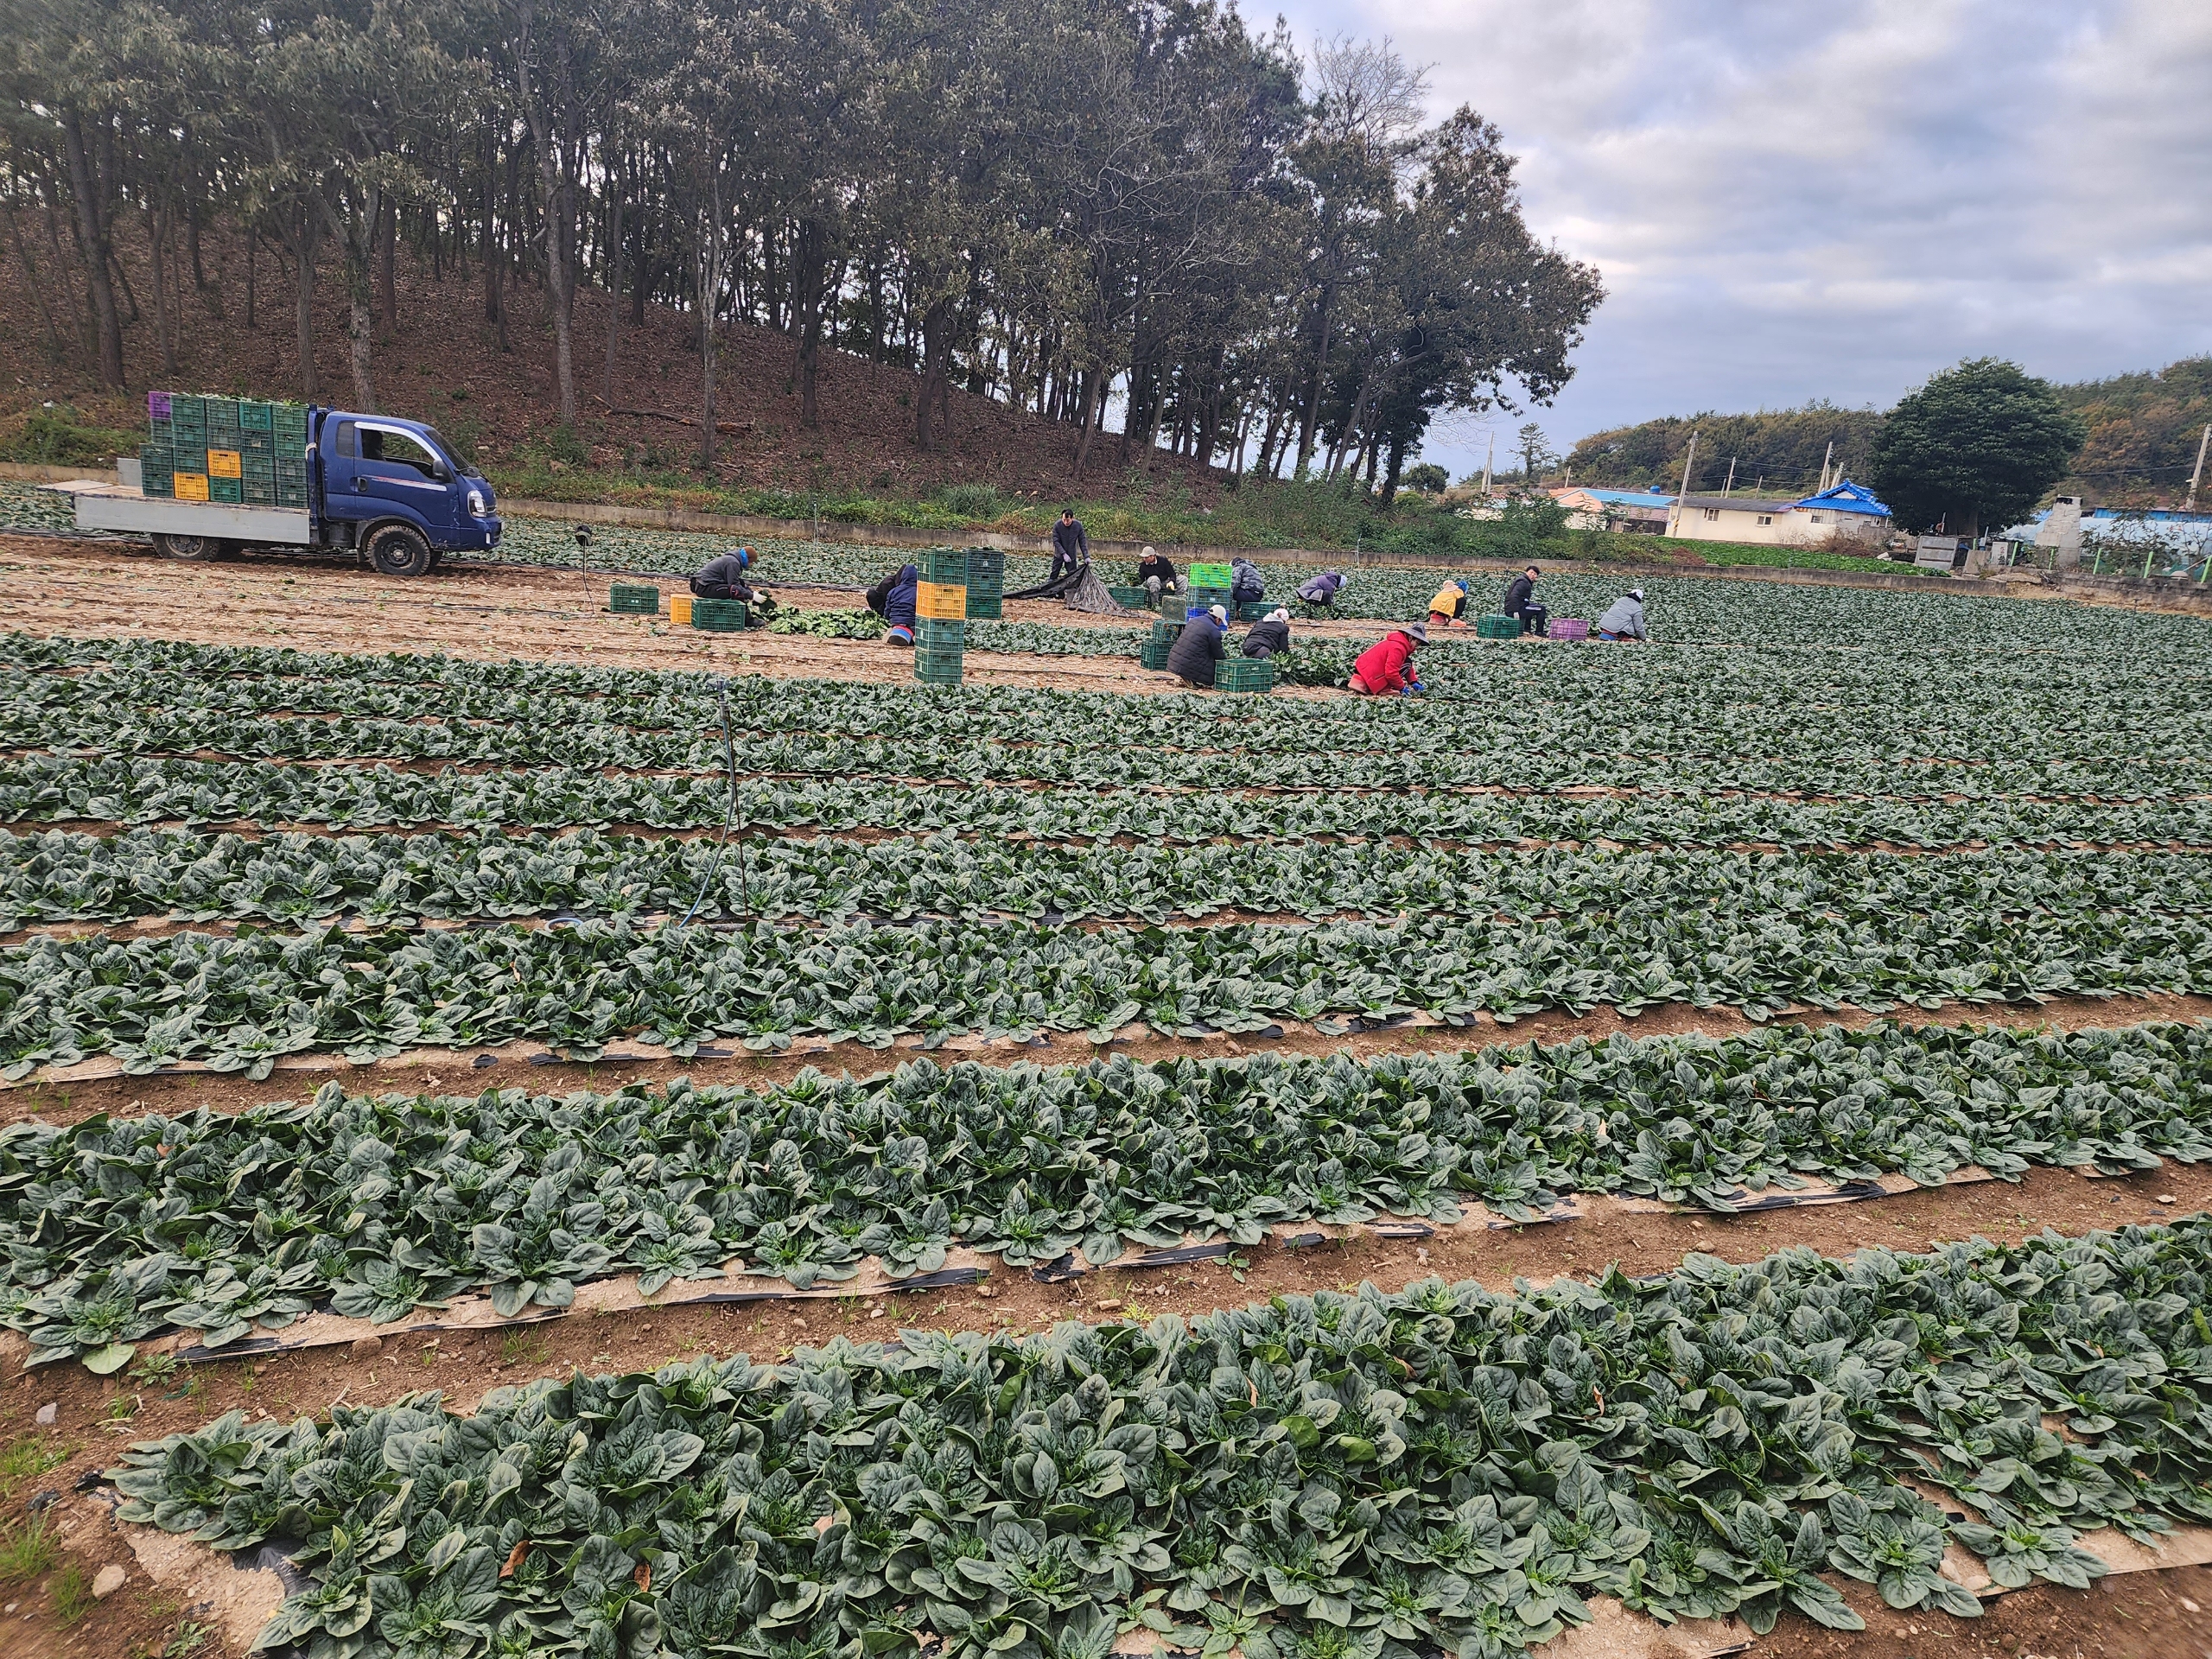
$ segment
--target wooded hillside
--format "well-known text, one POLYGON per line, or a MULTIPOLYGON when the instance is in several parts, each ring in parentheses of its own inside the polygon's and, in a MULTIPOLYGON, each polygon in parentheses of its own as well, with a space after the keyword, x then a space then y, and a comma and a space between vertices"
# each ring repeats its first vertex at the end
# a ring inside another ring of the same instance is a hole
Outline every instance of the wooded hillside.
POLYGON ((232 225, 266 252, 255 327, 292 336, 293 393, 372 408, 405 402, 412 321, 400 314, 410 258, 438 295, 472 286, 495 350, 528 354, 544 328, 552 418, 572 430, 624 392, 622 354, 601 360, 610 310, 624 329, 650 330, 657 307, 690 337, 683 373, 664 337, 641 353, 661 394, 682 398, 701 465, 719 470, 732 406, 727 353, 759 329, 788 339, 794 429, 824 431, 831 381, 883 383, 867 422, 874 437, 935 454, 954 440, 956 388, 999 404, 1016 424, 1067 423, 1064 478, 1159 449, 1203 464, 1356 479, 1386 501, 1436 410, 1554 391, 1600 291, 1596 273, 1540 243, 1523 222, 1502 135, 1470 109, 1425 127, 1422 78, 1387 48, 1341 38, 1306 56, 1208 0, 455 0, 447 6, 229 0, 0 0, 0 212, 35 349, 51 366, 109 389, 183 372, 210 304, 210 238, 232 225), (334 370, 307 348, 340 312, 345 351, 334 370), (132 362, 130 329, 150 322, 153 367, 132 362), (889 373, 833 366, 838 351, 889 373), (1109 406, 1126 430, 1101 441, 1109 406))

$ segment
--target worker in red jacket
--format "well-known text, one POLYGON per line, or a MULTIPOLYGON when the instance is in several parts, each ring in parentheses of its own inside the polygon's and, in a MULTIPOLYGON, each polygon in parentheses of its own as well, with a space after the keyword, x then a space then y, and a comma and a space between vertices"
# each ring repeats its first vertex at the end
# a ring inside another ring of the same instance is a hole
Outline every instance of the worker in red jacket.
POLYGON ((1426 624, 1418 623, 1392 632, 1357 658, 1347 689, 1357 694, 1375 696, 1423 690, 1412 659, 1416 648, 1427 643, 1426 624))

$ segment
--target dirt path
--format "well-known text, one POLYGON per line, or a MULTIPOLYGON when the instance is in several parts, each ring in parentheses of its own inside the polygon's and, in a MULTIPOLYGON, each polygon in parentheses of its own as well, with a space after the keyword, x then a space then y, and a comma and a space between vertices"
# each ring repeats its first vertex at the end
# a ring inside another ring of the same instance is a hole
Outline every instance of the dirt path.
MULTIPOLYGON (((413 581, 384 577, 330 559, 251 555, 201 564, 164 561, 143 545, 0 536, 0 584, 10 626, 35 635, 116 636, 338 652, 431 652, 486 661, 517 660, 912 684, 912 653, 879 643, 752 632, 738 635, 704 633, 658 619, 607 613, 607 577, 527 567, 461 566, 413 581)), ((1183 692, 1179 682, 1120 657, 1051 657, 969 651, 963 663, 969 683, 1151 695, 1183 692)), ((854 595, 801 588, 786 594, 798 608, 852 607, 854 595)), ((1072 614, 1056 606, 1017 607, 1047 613, 1015 619, 1066 622, 1072 614)), ((1325 697, 1336 694, 1312 688, 1285 688, 1274 696, 1325 697)), ((1100 619, 1101 625, 1135 630, 1140 621, 1100 619)))

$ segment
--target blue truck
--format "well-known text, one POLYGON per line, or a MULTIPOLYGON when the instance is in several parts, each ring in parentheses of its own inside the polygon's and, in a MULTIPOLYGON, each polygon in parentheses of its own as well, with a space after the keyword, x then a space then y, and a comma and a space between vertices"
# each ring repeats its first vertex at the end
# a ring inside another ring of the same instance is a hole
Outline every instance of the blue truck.
POLYGON ((493 487, 435 429, 421 422, 316 407, 308 410, 306 464, 308 504, 303 508, 235 505, 144 495, 135 460, 120 462, 115 485, 81 480, 55 486, 73 495, 78 527, 149 536, 158 551, 174 559, 207 559, 248 546, 352 551, 360 563, 390 576, 418 576, 432 572, 447 552, 484 550, 498 546, 502 529, 493 487))

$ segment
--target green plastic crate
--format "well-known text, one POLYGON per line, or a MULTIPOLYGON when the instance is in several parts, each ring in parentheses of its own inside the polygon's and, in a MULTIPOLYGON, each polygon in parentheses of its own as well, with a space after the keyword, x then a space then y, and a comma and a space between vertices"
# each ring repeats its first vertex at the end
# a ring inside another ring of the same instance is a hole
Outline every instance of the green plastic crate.
POLYGON ((1141 644, 1139 656, 1141 666, 1148 671, 1161 671, 1166 667, 1170 646, 1166 642, 1147 639, 1141 644))
POLYGON ((238 413, 238 425, 245 430, 270 434, 273 429, 273 406, 266 403, 257 402, 241 403, 238 413))
POLYGON ((963 550, 935 548, 923 550, 915 561, 921 580, 937 583, 964 585, 967 578, 967 556, 963 550))
POLYGON ((1248 622, 1261 620, 1276 607, 1273 601, 1264 600, 1241 601, 1234 607, 1234 620, 1248 622))
POLYGON ((965 626, 963 621, 918 617, 914 628, 916 649, 958 652, 964 649, 965 626))
POLYGON ((244 500, 242 479, 209 477, 209 500, 211 504, 243 505, 244 500))
POLYGON ((1116 603, 1127 608, 1148 608, 1150 601, 1149 590, 1143 587, 1131 586, 1109 586, 1108 591, 1116 603))
POLYGON ((661 590, 655 585, 614 583, 610 588, 610 611, 619 614, 658 615, 660 608, 661 590))
POLYGON ((722 599, 695 598, 692 606, 692 625, 695 629, 715 632, 741 632, 750 625, 749 607, 745 602, 722 599))
POLYGON ((1522 631, 1520 619, 1512 615, 1487 614, 1478 618, 1477 634, 1480 639, 1519 639, 1522 631))
POLYGON ((1272 660, 1240 658, 1225 658, 1215 664, 1215 690, 1226 692, 1265 694, 1271 691, 1274 683, 1275 668, 1272 660))
POLYGON ((1187 596, 1188 606, 1205 609, 1218 604, 1227 610, 1231 598, 1230 589, 1225 585, 1218 587, 1202 586, 1194 582, 1187 596))
POLYGON ((1188 573, 1188 578, 1193 588, 1218 588, 1225 590, 1232 586, 1233 577, 1231 566, 1226 563, 1205 563, 1192 564, 1188 573))

